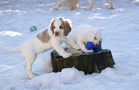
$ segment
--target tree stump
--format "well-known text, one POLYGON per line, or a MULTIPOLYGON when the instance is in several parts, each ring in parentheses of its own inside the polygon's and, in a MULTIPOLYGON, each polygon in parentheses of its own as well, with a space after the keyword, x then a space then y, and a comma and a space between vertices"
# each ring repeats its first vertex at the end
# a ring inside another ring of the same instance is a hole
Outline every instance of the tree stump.
POLYGON ((51 58, 52 62, 53 72, 59 72, 64 68, 70 68, 74 67, 78 69, 79 70, 84 71, 85 74, 90 74, 94 72, 98 72, 98 73, 102 71, 104 69, 108 67, 114 68, 113 67, 115 66, 113 66, 115 63, 112 56, 111 51, 107 49, 103 49, 97 52, 89 53, 82 53, 73 55, 68 58, 63 58, 62 56, 58 55, 58 54, 54 49, 51 53, 51 58))

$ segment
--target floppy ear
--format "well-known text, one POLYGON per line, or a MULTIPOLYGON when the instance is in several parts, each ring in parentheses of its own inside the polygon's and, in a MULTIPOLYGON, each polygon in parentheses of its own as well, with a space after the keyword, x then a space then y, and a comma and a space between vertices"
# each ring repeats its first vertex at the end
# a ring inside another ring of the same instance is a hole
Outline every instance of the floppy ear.
POLYGON ((55 19, 52 19, 50 25, 50 29, 52 32, 53 35, 54 33, 54 23, 55 19))
POLYGON ((65 28, 64 35, 67 36, 71 31, 72 30, 71 21, 67 20, 65 20, 64 23, 65 24, 65 28))
POLYGON ((101 47, 102 50, 102 39, 101 34, 102 33, 98 32, 99 43, 101 47))
POLYGON ((102 49, 102 38, 99 42, 100 46, 101 51, 102 49))

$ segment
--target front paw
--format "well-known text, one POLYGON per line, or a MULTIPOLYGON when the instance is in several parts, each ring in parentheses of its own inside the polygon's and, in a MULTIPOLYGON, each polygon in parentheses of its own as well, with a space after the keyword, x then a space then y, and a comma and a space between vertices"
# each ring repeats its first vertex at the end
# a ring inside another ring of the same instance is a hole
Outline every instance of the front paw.
POLYGON ((108 9, 114 9, 114 6, 112 5, 110 5, 105 7, 108 9))
POLYGON ((87 11, 91 10, 91 8, 84 8, 85 11, 87 11))
POLYGON ((53 10, 58 10, 58 8, 54 7, 53 10))
POLYGON ((91 53, 95 51, 92 50, 84 50, 85 53, 91 53))
POLYGON ((77 50, 79 50, 80 49, 76 44, 73 48, 77 50))
POLYGON ((29 75, 29 79, 32 79, 38 76, 37 74, 32 73, 32 75, 29 75))
POLYGON ((69 53, 65 53, 63 56, 63 58, 67 58, 71 56, 73 54, 69 53))

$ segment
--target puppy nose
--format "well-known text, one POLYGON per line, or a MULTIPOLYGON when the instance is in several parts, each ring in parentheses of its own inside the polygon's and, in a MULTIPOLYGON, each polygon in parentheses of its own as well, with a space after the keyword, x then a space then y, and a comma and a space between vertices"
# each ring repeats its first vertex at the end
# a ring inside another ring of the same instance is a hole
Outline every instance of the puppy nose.
POLYGON ((99 44, 94 44, 95 47, 99 46, 97 45, 99 44))
POLYGON ((55 36, 59 36, 59 32, 55 32, 55 36))

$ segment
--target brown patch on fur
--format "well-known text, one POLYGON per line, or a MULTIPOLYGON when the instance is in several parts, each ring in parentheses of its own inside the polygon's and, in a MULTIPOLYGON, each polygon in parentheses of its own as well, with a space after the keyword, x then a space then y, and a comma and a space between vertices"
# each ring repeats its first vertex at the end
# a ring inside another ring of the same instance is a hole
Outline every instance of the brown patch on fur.
POLYGON ((41 42, 46 43, 49 41, 50 37, 48 33, 48 29, 45 30, 37 35, 37 37, 41 42))
POLYGON ((54 30, 55 28, 54 24, 55 20, 52 20, 50 28, 52 32, 52 34, 54 34, 54 30))
POLYGON ((63 29, 65 29, 64 34, 66 36, 71 32, 72 28, 67 20, 66 22, 65 20, 64 24, 65 28, 63 29))

